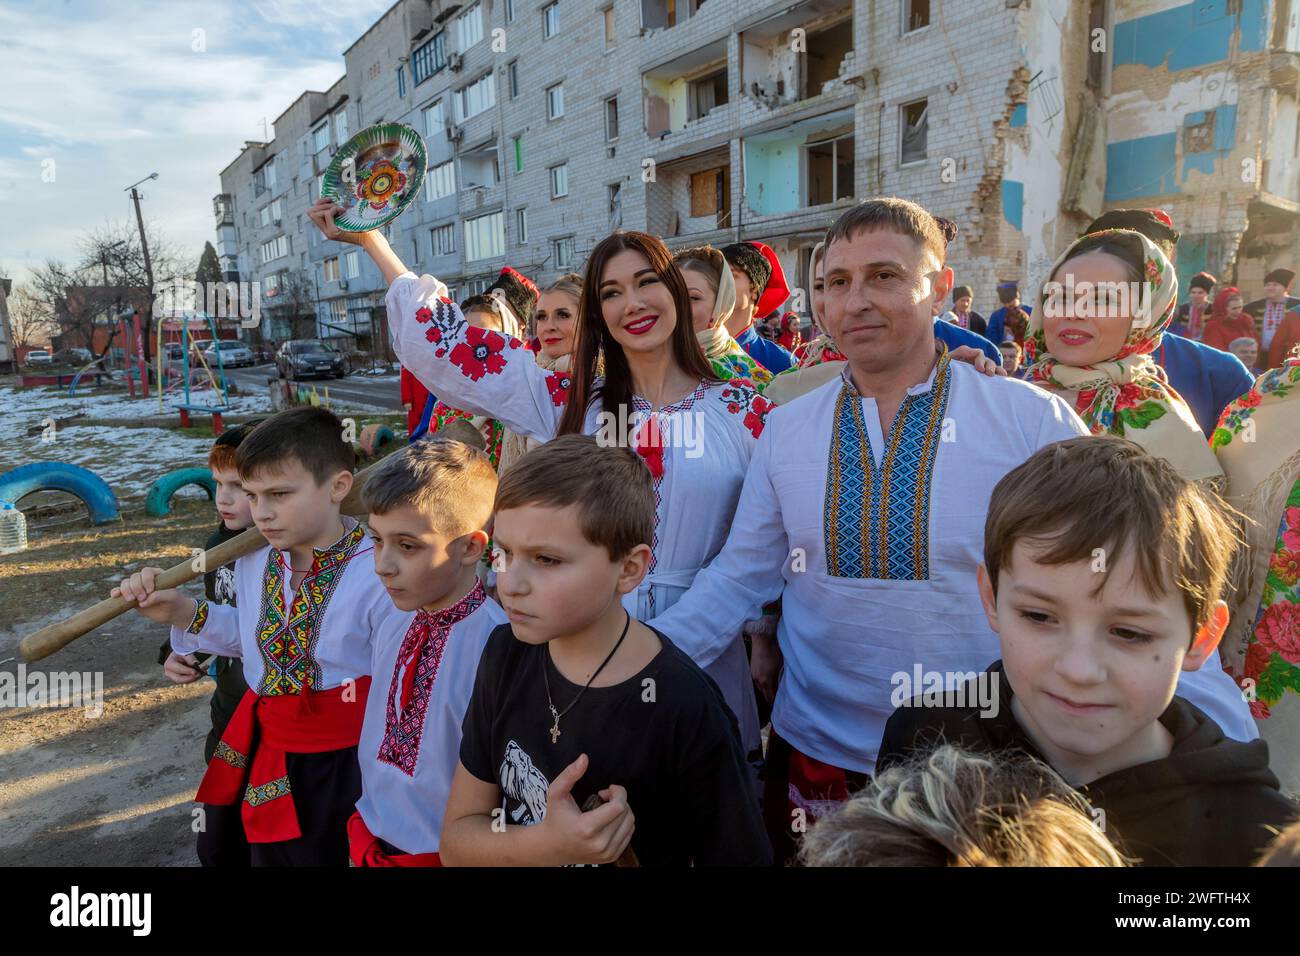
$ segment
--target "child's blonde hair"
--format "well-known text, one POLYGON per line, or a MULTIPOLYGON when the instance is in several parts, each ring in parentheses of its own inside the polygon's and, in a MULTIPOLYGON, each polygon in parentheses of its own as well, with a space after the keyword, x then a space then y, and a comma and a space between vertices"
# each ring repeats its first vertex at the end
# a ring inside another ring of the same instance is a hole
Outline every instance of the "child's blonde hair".
POLYGON ((817 822, 808 832, 799 851, 802 864, 809 866, 940 866, 971 867, 1066 866, 1124 866, 1128 864, 1094 822, 1085 801, 1045 764, 1022 755, 978 755, 944 744, 903 764, 884 770, 837 811, 817 822))

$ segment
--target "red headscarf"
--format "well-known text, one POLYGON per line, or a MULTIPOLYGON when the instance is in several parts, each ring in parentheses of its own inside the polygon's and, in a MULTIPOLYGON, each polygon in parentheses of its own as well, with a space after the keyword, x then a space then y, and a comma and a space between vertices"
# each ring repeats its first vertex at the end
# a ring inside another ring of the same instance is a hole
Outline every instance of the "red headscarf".
POLYGON ((801 343, 801 335, 799 329, 798 317, 793 312, 786 312, 780 320, 780 327, 781 331, 777 341, 782 347, 793 353, 801 343))
POLYGON ((1226 320, 1228 316, 1227 303, 1233 297, 1241 298, 1242 296, 1239 290, 1235 287, 1230 286, 1221 290, 1215 297, 1212 307, 1212 317, 1219 320, 1226 320))

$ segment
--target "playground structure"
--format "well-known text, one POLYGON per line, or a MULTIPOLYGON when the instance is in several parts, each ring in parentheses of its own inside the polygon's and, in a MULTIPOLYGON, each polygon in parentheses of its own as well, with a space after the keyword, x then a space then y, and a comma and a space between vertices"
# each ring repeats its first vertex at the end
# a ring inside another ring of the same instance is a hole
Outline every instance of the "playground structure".
POLYGON ((183 468, 170 472, 152 483, 146 493, 145 502, 145 513, 152 517, 162 517, 171 513, 171 499, 180 488, 190 485, 200 485, 206 492, 209 500, 215 499, 216 485, 212 472, 207 468, 183 468))
MULTIPOLYGON (((179 316, 182 352, 181 359, 182 365, 179 385, 183 388, 184 400, 172 404, 179 411, 182 428, 191 425, 190 414, 196 412, 212 415, 213 435, 220 435, 224 429, 223 414, 230 412, 229 390, 220 349, 216 349, 216 376, 202 351, 192 348, 189 333, 190 315, 183 314, 179 316), (197 358, 199 367, 206 376, 212 391, 220 395, 220 405, 202 405, 191 400, 192 378, 190 360, 191 351, 197 358)), ((163 330, 168 320, 160 319, 157 323, 157 340, 155 352, 158 386, 159 412, 163 412, 163 400, 165 391, 176 388, 178 383, 168 384, 165 379, 169 370, 163 356, 163 330)), ((209 328, 211 342, 219 341, 216 320, 206 313, 196 313, 202 316, 209 328)))
POLYGON ((99 525, 121 520, 116 495, 104 480, 88 469, 60 462, 47 461, 27 464, 0 474, 0 499, 17 505, 21 499, 36 492, 56 490, 70 493, 84 503, 94 524, 99 525))
MULTIPOLYGON (((42 461, 26 464, 0 474, 0 500, 16 505, 24 498, 40 491, 61 491, 73 495, 84 504, 93 523, 99 525, 122 520, 119 502, 112 488, 99 476, 87 468, 58 461, 42 461)), ((212 473, 207 467, 189 467, 170 471, 153 482, 145 493, 145 513, 151 517, 163 517, 171 513, 171 500, 180 489, 190 485, 202 486, 209 500, 215 499, 216 485, 212 473)), ((358 462, 382 458, 399 439, 388 424, 374 423, 363 427, 354 450, 358 462)))

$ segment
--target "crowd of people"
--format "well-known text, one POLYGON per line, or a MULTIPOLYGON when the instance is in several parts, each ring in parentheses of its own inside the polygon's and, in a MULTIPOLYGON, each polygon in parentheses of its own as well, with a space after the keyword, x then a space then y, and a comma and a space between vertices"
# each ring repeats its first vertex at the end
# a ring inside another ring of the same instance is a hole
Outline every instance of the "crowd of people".
POLYGON ((1110 212, 1062 251, 1032 306, 1007 282, 986 320, 946 259, 957 226, 904 199, 876 198, 845 211, 811 255, 810 328, 802 329, 779 258, 761 241, 670 250, 657 236, 620 230, 596 244, 583 269, 542 288, 510 267, 484 292, 457 304, 437 277, 409 272, 380 232, 342 233, 327 199, 310 211, 325 239, 358 244, 384 273, 392 344, 402 364, 411 442, 366 475, 363 523, 346 512, 354 464, 340 421, 324 408, 295 408, 222 435, 210 454, 224 536, 255 525, 268 544, 211 575, 203 600, 154 586, 157 569, 136 571, 113 590, 171 629, 163 666, 172 681, 217 677, 198 852, 204 865, 1198 865, 1296 864, 1300 648, 1300 315, 1275 271, 1256 326, 1206 306, 1213 282, 1179 307, 1175 231, 1163 212, 1110 212), (1270 367, 1256 377, 1213 336, 1255 337, 1270 367), (1133 303, 1107 292, 1125 282, 1143 288, 1133 303))

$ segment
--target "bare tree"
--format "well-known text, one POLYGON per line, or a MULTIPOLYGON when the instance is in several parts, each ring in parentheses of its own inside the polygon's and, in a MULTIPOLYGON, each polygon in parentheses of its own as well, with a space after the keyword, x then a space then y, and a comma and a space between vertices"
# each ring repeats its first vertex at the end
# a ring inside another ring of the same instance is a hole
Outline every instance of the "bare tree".
POLYGON ((52 313, 44 302, 26 285, 15 285, 13 294, 8 303, 11 329, 14 347, 28 347, 44 343, 53 335, 59 331, 59 326, 52 313))
POLYGON ((115 309, 114 317, 129 306, 141 305, 143 309, 141 326, 146 358, 152 358, 153 330, 154 322, 152 303, 158 288, 181 279, 188 280, 191 276, 179 248, 153 227, 146 225, 146 235, 149 247, 155 288, 150 290, 138 229, 134 223, 124 220, 103 224, 85 233, 80 241, 81 261, 79 270, 83 275, 95 271, 109 301, 95 304, 115 309), (145 302, 137 303, 130 293, 137 289, 146 290, 145 302))
POLYGON ((316 338, 317 333, 315 286, 311 278, 301 269, 280 273, 280 286, 278 294, 271 300, 270 310, 274 318, 281 320, 289 328, 289 339, 316 338))

